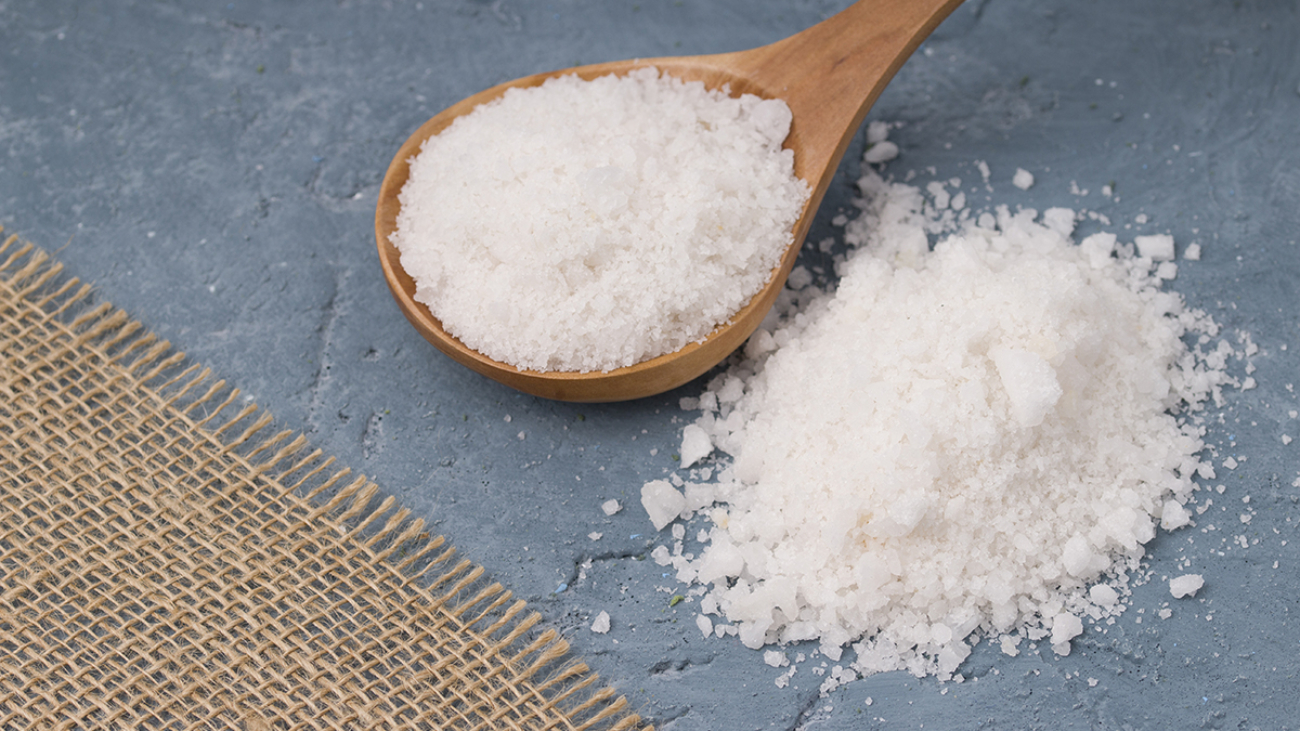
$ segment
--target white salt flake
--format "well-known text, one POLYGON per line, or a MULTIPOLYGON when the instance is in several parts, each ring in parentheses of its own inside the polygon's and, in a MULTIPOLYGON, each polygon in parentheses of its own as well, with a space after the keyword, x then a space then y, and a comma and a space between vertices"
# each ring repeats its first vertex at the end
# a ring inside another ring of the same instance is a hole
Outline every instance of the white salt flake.
POLYGON ((1013 177, 1012 182, 1014 186, 1022 190, 1027 190, 1032 187, 1035 181, 1034 175, 1028 171, 1022 168, 1017 168, 1013 177))
POLYGON ((1052 623, 1051 642, 1053 650, 1056 654, 1064 656, 1070 654, 1070 640, 1082 633, 1083 627, 1081 619, 1069 613, 1062 613, 1055 616, 1052 623))
POLYGON ((1158 262, 1172 261, 1175 257, 1175 243, 1172 236, 1165 234, 1155 234, 1157 235, 1136 236, 1134 242, 1140 255, 1158 262))
POLYGON ((705 638, 714 633, 714 624, 710 617, 704 614, 697 614, 695 621, 697 627, 702 633, 705 638))
POLYGON ((1161 512, 1161 527, 1166 530, 1174 530, 1182 527, 1190 523, 1190 512, 1182 505, 1175 500, 1171 499, 1166 501, 1161 512))
POLYGON ((1203 587, 1204 583, 1203 576, 1198 574, 1188 574, 1169 579, 1169 586, 1171 594, 1174 598, 1181 598, 1193 596, 1203 587))
POLYGON ((1003 387, 1010 398, 1013 416, 1022 427, 1034 427, 1039 425, 1061 397, 1063 390, 1057 379, 1055 370, 1046 360, 1034 353, 1018 349, 996 348, 989 353, 995 364, 1003 387))
POLYGON ((867 125, 866 138, 867 145, 874 145, 884 141, 888 138, 889 132, 889 123, 877 120, 871 122, 867 125))
POLYGON ((610 616, 607 612, 602 610, 598 614, 592 623, 590 629, 593 633, 600 634, 608 633, 611 627, 611 623, 610 616))
POLYGON ((607 516, 611 516, 621 511, 622 507, 620 502, 616 499, 611 499, 602 503, 601 506, 602 512, 607 516))
POLYGON ((1115 589, 1105 584, 1098 584, 1093 586, 1089 590, 1089 599, 1094 603, 1101 607, 1110 607, 1115 605, 1119 601, 1119 596, 1115 589))
POLYGON ((1012 657, 1018 656, 1019 652, 1019 646, 1021 638, 1008 635, 1003 635, 1000 639, 999 644, 1001 651, 1005 654, 1012 657))
POLYGON ((864 161, 870 164, 878 164, 890 161, 897 158, 900 152, 898 147, 895 143, 887 141, 881 141, 869 147, 864 154, 864 161))
POLYGON ((643 485, 641 492, 641 501, 656 530, 661 530, 679 516, 685 505, 685 496, 666 480, 658 480, 643 485))
POLYGON ((707 432, 697 424, 688 424, 683 430, 680 451, 681 468, 688 468, 710 454, 713 450, 713 444, 707 432))

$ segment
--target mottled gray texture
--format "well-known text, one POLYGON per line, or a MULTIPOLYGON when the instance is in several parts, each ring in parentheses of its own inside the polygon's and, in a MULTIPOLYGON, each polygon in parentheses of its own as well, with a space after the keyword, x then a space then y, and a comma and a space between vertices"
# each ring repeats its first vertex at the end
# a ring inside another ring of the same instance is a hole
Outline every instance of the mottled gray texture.
MULTIPOLYGON (((972 160, 989 162, 997 203, 1083 207, 1108 215, 1121 236, 1161 231, 1203 246, 1202 262, 1182 262, 1173 288, 1258 343, 1256 390, 1233 394, 1208 429, 1208 442, 1243 462, 1211 482, 1227 486, 1193 528, 1158 537, 1150 546, 1150 578, 1114 626, 1087 629, 1068 658, 1029 653, 1013 658, 981 645, 961 669, 972 681, 943 685, 894 673, 870 677, 818 698, 817 660, 802 663, 789 688, 776 688, 777 671, 733 640, 701 640, 692 603, 669 604, 679 587, 645 556, 656 540, 636 498, 641 483, 671 470, 684 415, 676 404, 700 386, 626 405, 576 406, 535 400, 482 379, 442 358, 406 324, 384 287, 374 250, 371 219, 379 180, 401 140, 440 108, 499 81, 542 70, 619 58, 736 50, 776 40, 842 9, 845 0, 285 2, 75 2, 0 0, 0 221, 11 231, 56 250, 71 272, 98 284, 100 296, 130 311, 346 464, 367 473, 560 627, 592 665, 663 729, 1054 728, 1296 728, 1294 700, 1300 696, 1300 487, 1300 442, 1283 447, 1282 434, 1300 439, 1297 317, 1300 264, 1300 15, 1294 2, 968 0, 902 70, 870 116, 907 124, 892 135, 904 152, 888 171, 978 181, 972 160), (1164 576, 1203 572, 1207 584, 1195 599, 1171 601, 1164 576), (1032 170, 1038 184, 1022 193, 1009 185, 1016 166, 1032 170), (613 618, 608 635, 586 630, 601 609, 613 618), (606 518, 599 505, 612 496, 626 509, 606 518), (1099 188, 1113 180, 1119 200, 1103 199, 1099 188), (1172 618, 1154 616, 1169 601, 1172 618)), ((860 135, 809 239, 833 234, 832 215, 850 207, 860 135)))

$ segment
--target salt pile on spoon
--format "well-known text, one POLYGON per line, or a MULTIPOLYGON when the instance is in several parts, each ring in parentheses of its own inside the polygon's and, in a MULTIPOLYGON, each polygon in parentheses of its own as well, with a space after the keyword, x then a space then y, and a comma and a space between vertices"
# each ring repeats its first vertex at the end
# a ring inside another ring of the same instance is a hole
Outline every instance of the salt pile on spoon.
POLYGON ((1074 211, 938 212, 919 190, 869 173, 860 181, 865 212, 845 230, 856 250, 841 264, 838 291, 822 292, 813 287, 783 294, 783 312, 753 336, 740 359, 697 400, 702 414, 688 430, 694 458, 701 434, 733 460, 714 484, 650 482, 642 500, 658 526, 702 511, 711 523, 698 558, 660 546, 653 556, 685 581, 712 585, 701 606, 715 634, 734 633, 749 647, 814 639, 833 660, 852 642, 859 673, 898 669, 950 678, 979 637, 998 638, 1011 654, 1023 639, 1046 640, 1063 655, 1087 618, 1094 620, 1120 612, 1128 575, 1157 529, 1186 525, 1194 475, 1213 476, 1193 414, 1232 380, 1223 369, 1231 347, 1213 340, 1218 326, 1161 287, 1168 242, 1125 243, 1104 232, 1073 243, 1074 211), (948 234, 931 251, 926 236, 942 229, 948 234))
POLYGON ((495 360, 537 371, 604 371, 631 365, 700 341, 744 306, 766 283, 792 238, 792 228, 809 193, 806 185, 793 175, 793 155, 781 147, 791 125, 791 111, 783 101, 706 90, 700 82, 684 83, 646 67, 622 77, 606 76, 585 82, 574 75, 554 78, 537 87, 509 90, 503 97, 478 107, 426 142, 411 163, 392 242, 401 253, 401 267, 416 281, 416 297, 463 344, 495 360))

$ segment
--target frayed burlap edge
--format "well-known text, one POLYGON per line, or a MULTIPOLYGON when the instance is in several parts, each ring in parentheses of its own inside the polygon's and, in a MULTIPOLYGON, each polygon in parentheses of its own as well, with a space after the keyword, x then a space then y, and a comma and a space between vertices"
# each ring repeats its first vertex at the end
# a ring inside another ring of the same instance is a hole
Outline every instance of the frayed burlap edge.
POLYGON ((380 488, 309 446, 304 436, 271 429, 273 418, 109 303, 94 303, 95 293, 39 248, 10 236, 0 246, 0 422, 0 529, 0 728, 332 729, 391 728, 537 729, 630 731, 641 719, 583 663, 569 656, 567 642, 501 585, 484 580, 484 569, 462 558, 389 496, 374 503, 380 488))

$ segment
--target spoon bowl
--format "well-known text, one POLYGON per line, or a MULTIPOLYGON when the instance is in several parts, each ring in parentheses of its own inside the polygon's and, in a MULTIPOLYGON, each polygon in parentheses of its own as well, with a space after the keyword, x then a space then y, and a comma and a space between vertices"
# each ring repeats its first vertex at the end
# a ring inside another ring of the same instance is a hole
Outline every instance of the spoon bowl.
POLYGON ((588 65, 533 75, 500 84, 467 98, 439 113, 416 130, 397 151, 381 184, 375 218, 375 234, 384 276, 400 309, 417 331, 447 356, 477 372, 523 392, 550 399, 579 402, 603 402, 628 400, 661 393, 691 381, 722 361, 754 332, 774 303, 796 259, 815 214, 846 148, 875 100, 915 48, 962 0, 861 0, 839 14, 794 36, 753 50, 713 55, 638 59, 588 65), (529 371, 488 358, 452 337, 426 307, 415 300, 415 282, 400 266, 400 254, 391 241, 400 208, 398 196, 409 177, 409 163, 425 140, 440 133, 457 118, 515 88, 535 87, 554 77, 571 74, 589 80, 612 74, 621 76, 648 65, 683 81, 700 81, 709 89, 729 88, 731 95, 749 94, 786 101, 794 116, 785 147, 794 152, 794 172, 812 191, 794 227, 792 240, 765 286, 749 302, 702 341, 639 363, 603 372, 529 371))

